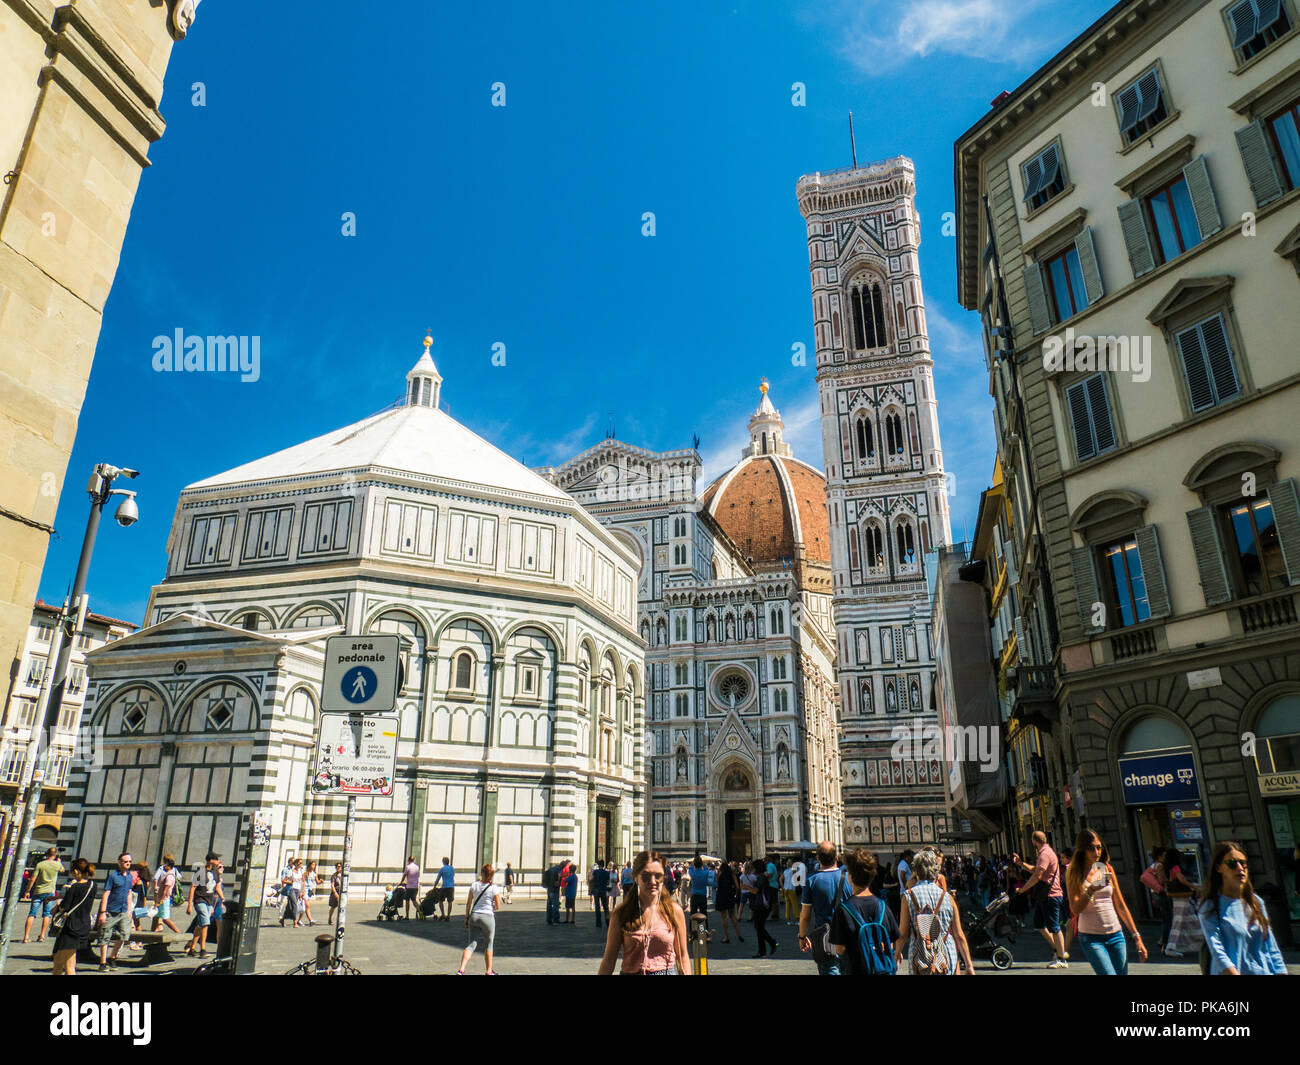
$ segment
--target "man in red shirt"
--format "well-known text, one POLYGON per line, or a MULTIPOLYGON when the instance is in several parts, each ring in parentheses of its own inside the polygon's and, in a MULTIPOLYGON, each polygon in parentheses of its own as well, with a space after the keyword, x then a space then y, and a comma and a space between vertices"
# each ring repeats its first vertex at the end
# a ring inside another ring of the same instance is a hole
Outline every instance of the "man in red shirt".
POLYGON ((1022 869, 1031 873, 1029 879, 1016 890, 1018 894, 1029 892, 1039 883, 1047 885, 1047 895, 1037 905, 1038 915, 1036 921, 1040 932, 1053 951, 1054 959, 1047 968, 1067 968, 1068 962, 1061 925, 1064 897, 1061 871, 1056 854, 1048 844, 1045 833, 1036 830, 1031 837, 1036 851, 1036 861, 1032 867, 1020 859, 1019 854, 1013 854, 1011 860, 1022 869))

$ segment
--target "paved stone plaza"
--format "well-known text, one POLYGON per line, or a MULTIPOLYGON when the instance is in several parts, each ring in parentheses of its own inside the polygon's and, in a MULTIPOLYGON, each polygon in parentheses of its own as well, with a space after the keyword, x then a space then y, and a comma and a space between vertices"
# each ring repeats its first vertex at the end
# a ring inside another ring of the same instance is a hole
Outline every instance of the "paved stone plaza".
MULTIPOLYGON (((575 926, 547 926, 543 901, 527 899, 502 908, 497 920, 495 968, 501 975, 594 975, 603 951, 604 931, 595 928, 593 916, 584 899, 575 926)), ((454 974, 464 945, 463 908, 448 922, 412 921, 377 922, 378 902, 365 902, 352 905, 345 957, 364 974, 454 974)), ((815 975, 813 961, 798 952, 796 927, 771 922, 769 929, 780 946, 774 959, 754 960, 754 938, 747 933, 745 943, 723 944, 719 936, 710 945, 710 972, 714 975, 815 975)), ((314 956, 314 937, 328 929, 323 925, 281 928, 275 920, 260 929, 259 972, 279 975, 314 956)), ((1017 962, 1007 975, 1091 975, 1091 968, 1075 950, 1068 970, 1046 970, 1051 955, 1037 932, 1021 935, 1013 948, 1017 962)), ((172 963, 143 966, 143 953, 122 948, 118 972, 99 974, 95 966, 79 965, 79 972, 94 976, 191 973, 198 962, 182 955, 177 944, 172 963)), ((47 943, 13 944, 9 971, 17 974, 48 973, 50 955, 47 943)), ((1130 967, 1135 975, 1199 975, 1194 955, 1180 960, 1164 959, 1130 967)), ((1289 972, 1300 976, 1300 952, 1286 952, 1289 972)), ((978 974, 1000 975, 986 959, 975 958, 978 974)), ((467 972, 472 975, 482 975, 482 957, 473 958, 467 972)), ((1155 942, 1157 927, 1149 923, 1143 925, 1144 937, 1155 942)))

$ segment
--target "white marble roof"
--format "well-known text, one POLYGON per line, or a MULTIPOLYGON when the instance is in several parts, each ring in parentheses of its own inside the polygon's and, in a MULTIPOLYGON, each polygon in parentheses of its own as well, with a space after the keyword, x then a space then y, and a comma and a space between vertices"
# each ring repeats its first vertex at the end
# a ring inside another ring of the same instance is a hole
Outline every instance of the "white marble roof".
POLYGON ((502 489, 568 501, 568 495, 443 412, 424 406, 403 406, 380 413, 353 424, 188 485, 189 490, 372 467, 402 471, 494 489, 502 489))

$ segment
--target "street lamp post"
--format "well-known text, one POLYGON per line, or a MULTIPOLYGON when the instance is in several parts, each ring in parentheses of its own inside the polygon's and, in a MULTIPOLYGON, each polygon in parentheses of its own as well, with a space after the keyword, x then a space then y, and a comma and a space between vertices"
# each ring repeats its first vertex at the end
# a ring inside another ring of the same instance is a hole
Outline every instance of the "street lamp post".
POLYGON ((21 876, 26 864, 35 813, 40 801, 45 775, 48 770, 51 744, 44 741, 52 723, 57 722, 61 709, 78 618, 82 616, 81 608, 91 557, 103 507, 114 494, 124 497, 115 514, 116 522, 127 528, 138 520, 135 492, 111 487, 116 477, 136 478, 138 471, 99 463, 94 469, 87 487, 91 505, 84 538, 68 609, 60 617, 63 635, 54 671, 50 695, 42 719, 33 722, 33 732, 28 745, 27 761, 35 766, 25 803, 17 850, 13 860, 4 901, 3 926, 0 930, 0 976, 5 972, 21 887, 21 876))

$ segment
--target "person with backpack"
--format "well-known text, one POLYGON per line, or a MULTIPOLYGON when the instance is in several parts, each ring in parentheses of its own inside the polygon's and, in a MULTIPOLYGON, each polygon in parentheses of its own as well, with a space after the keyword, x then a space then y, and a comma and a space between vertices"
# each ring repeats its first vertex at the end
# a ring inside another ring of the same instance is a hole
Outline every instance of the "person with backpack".
POLYGON ((543 875, 543 883, 546 893, 546 916, 548 925, 557 925, 561 923, 559 906, 560 896, 560 888, 563 863, 557 863, 546 870, 543 875))
POLYGON ((841 975, 840 957, 830 947, 828 936, 830 924, 839 902, 852 896, 846 872, 838 866, 838 852, 834 844, 824 840, 817 848, 819 870, 809 878, 802 895, 799 929, 799 943, 801 951, 812 954, 817 963, 819 975, 841 975))
POLYGON ((878 873, 878 861, 874 854, 864 849, 857 849, 847 856, 845 863, 854 894, 850 899, 841 899, 831 920, 829 940, 841 960, 840 972, 844 975, 893 975, 898 971, 893 946, 899 935, 898 924, 882 899, 873 894, 870 886, 878 873))
POLYGON ((759 952, 752 957, 759 958, 767 957, 767 946, 771 946, 771 954, 775 954, 778 944, 766 929, 765 925, 771 910, 768 899, 766 878, 761 869, 761 863, 748 862, 745 866, 745 875, 741 877, 741 888, 749 902, 759 952))
POLYGON ((898 963, 902 963, 904 945, 910 947, 911 971, 913 975, 960 975, 959 960, 965 965, 965 974, 973 974, 973 964, 956 905, 952 897, 935 882, 940 874, 940 858, 936 852, 926 849, 915 854, 910 865, 915 884, 904 892, 895 957, 898 963))
POLYGON ((174 855, 165 854, 160 865, 153 878, 154 902, 157 912, 153 919, 153 932, 165 925, 170 931, 180 934, 180 930, 171 919, 171 910, 182 872, 175 865, 174 855))

